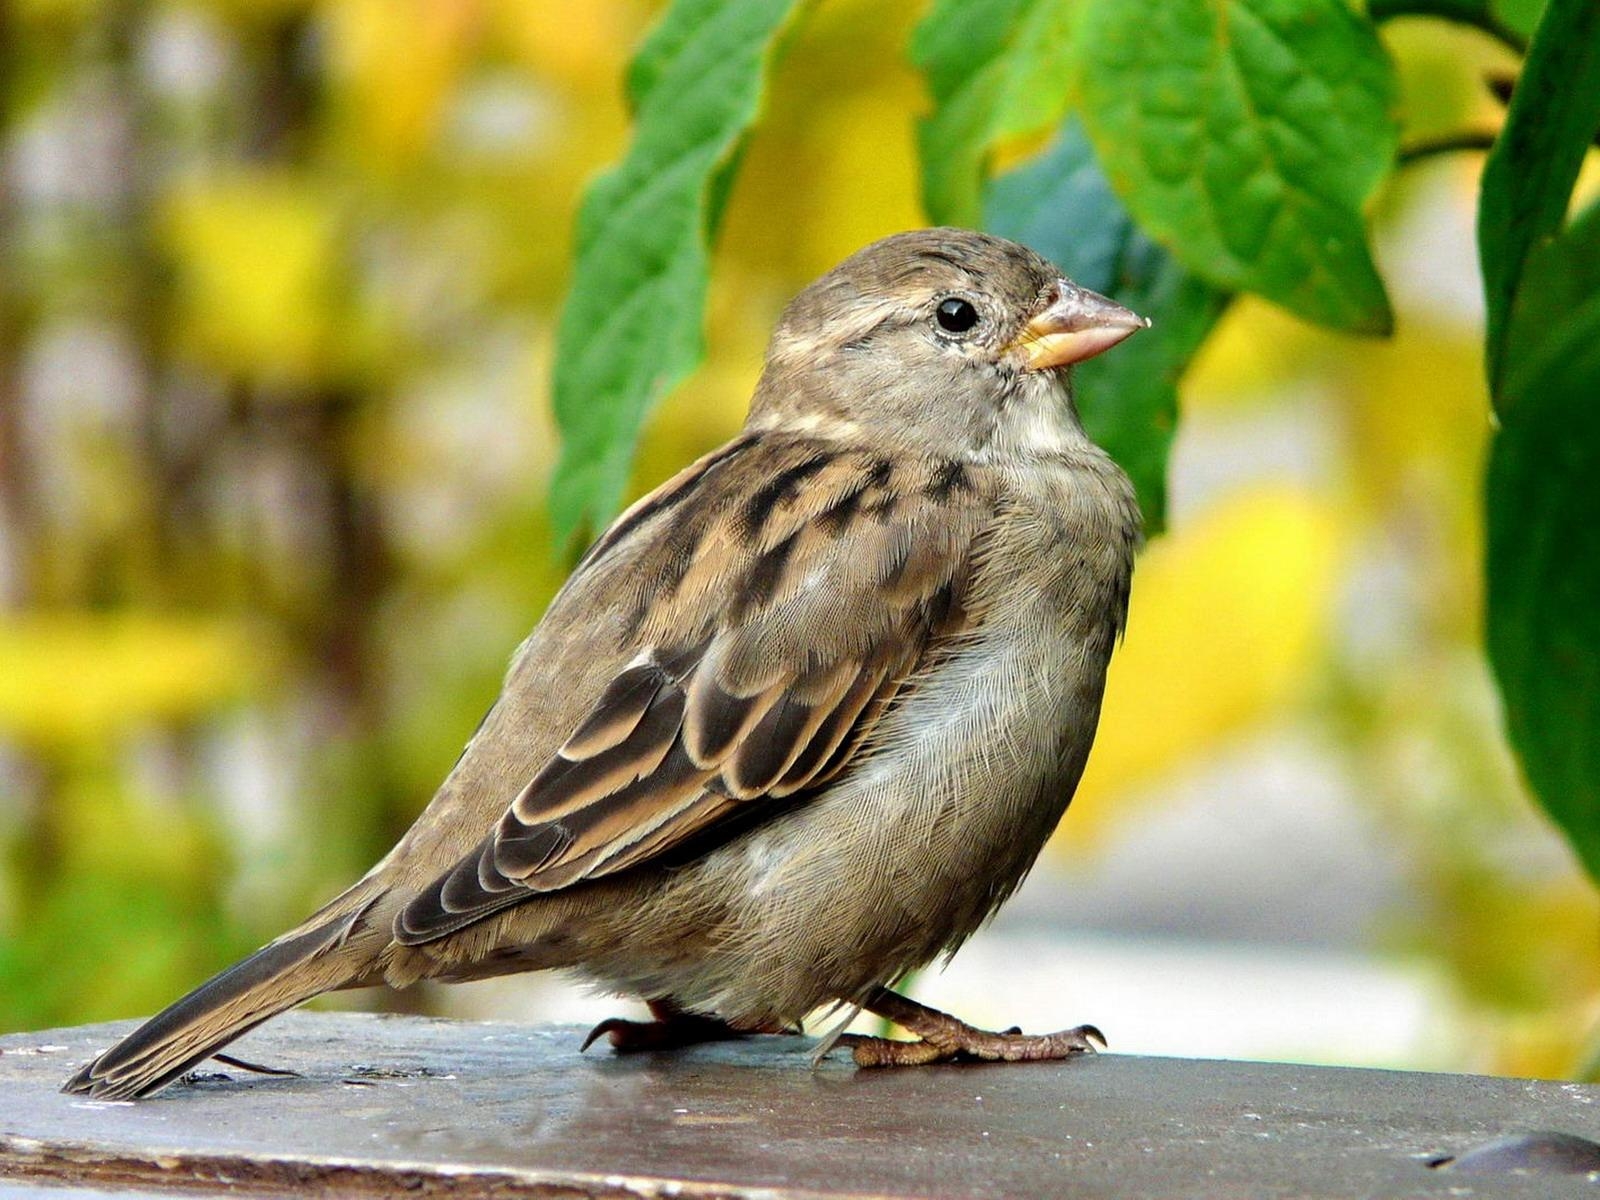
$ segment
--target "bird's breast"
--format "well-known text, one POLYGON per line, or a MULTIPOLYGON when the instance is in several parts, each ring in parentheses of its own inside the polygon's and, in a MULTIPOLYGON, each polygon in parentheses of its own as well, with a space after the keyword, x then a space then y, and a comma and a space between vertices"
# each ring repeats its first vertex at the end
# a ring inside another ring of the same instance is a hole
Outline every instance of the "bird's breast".
POLYGON ((1133 536, 1105 502, 1096 521, 1085 523, 1066 507, 1045 505, 1044 498, 1007 514, 993 534, 970 595, 976 623, 915 679, 886 716, 871 751, 858 767, 800 809, 752 834, 741 846, 751 920, 784 946, 797 978, 814 977, 844 991, 885 980, 961 943, 1015 889, 1048 839, 1078 783, 1097 723, 1107 662, 1123 616, 1133 536))

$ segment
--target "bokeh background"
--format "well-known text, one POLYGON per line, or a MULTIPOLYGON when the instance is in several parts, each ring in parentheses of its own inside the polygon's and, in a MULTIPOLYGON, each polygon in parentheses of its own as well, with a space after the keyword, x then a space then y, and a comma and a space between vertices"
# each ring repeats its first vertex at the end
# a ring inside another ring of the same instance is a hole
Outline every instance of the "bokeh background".
MULTIPOLYGON (((658 5, 625 0, 5 0, 0 23, 0 1031, 144 1014, 293 922, 368 867, 410 823, 494 696, 505 661, 563 576, 542 506, 556 445, 548 410, 549 355, 581 185, 625 146, 621 71, 658 5)), ((1250 300, 1237 303, 1187 379, 1172 469, 1171 528, 1144 555, 1089 777, 1045 860, 1011 908, 917 994, 975 1020, 1049 1028, 1093 1019, 1120 1049, 1561 1076, 1586 1072, 1600 1001, 1596 895, 1516 778, 1480 649, 1479 473, 1490 420, 1479 358, 1482 318, 1471 226, 1480 156, 1461 154, 1404 167, 1373 215, 1400 328, 1390 343, 1333 337, 1250 300)), ((709 362, 651 420, 633 485, 642 492, 737 428, 776 312, 802 284, 872 237, 921 224, 911 122, 928 102, 902 51, 916 8, 826 0, 798 26, 732 197, 714 268, 709 362)), ((1476 34, 1397 20, 1383 32, 1402 69, 1408 138, 1499 122, 1481 77, 1510 63, 1476 34)), ((595 1020, 620 1008, 555 978, 359 995, 354 1003, 476 1016, 595 1020)))

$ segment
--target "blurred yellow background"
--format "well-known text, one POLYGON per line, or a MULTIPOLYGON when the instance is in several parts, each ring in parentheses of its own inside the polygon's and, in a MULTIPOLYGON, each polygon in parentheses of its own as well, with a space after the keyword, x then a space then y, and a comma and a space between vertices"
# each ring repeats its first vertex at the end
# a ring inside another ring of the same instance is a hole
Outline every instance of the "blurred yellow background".
MULTIPOLYGON (((626 145, 621 72, 658 6, 630 0, 122 0, 16 0, 0 13, 0 1031, 146 1013, 300 917, 379 856, 419 809, 494 695, 505 660, 561 579, 542 511, 556 444, 548 412, 549 353, 581 185, 626 145)), ((1479 469, 1488 430, 1472 221, 1478 157, 1407 167, 1374 214, 1400 328, 1389 344, 1328 336, 1254 302, 1237 303, 1187 379, 1173 469, 1171 530, 1145 552, 1090 774, 1046 862, 1010 912, 924 994, 1012 1020, 1011 1001, 1106 1026, 1121 1048, 1560 1075, 1578 1071, 1600 1008, 1596 896, 1515 777, 1480 651, 1479 469)), ((739 425, 771 323, 792 292, 869 239, 921 223, 911 123, 927 99, 902 50, 916 9, 829 0, 810 9, 780 61, 715 254, 708 363, 652 418, 634 478, 640 492, 727 437, 739 425)), ((1481 37, 1400 21, 1384 31, 1402 69, 1409 136, 1498 122, 1479 76, 1506 63, 1481 37)), ((584 1015, 593 1006, 540 980, 364 1000, 477 1014, 584 1015)))

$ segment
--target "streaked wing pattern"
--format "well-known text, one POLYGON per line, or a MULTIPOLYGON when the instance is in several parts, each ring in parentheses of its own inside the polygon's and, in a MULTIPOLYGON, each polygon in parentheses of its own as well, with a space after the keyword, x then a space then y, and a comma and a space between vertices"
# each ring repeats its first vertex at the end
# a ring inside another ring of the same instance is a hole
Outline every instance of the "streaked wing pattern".
POLYGON ((627 628, 632 654, 553 758, 513 801, 480 845, 407 905, 395 925, 399 940, 414 945, 446 935, 513 903, 657 860, 752 804, 784 809, 849 767, 868 748, 881 715, 924 665, 970 618, 963 603, 985 522, 994 509, 958 463, 922 463, 911 480, 884 460, 807 437, 738 442, 669 481, 624 514, 581 562, 579 572, 625 570, 666 583, 650 595, 639 595, 627 628))

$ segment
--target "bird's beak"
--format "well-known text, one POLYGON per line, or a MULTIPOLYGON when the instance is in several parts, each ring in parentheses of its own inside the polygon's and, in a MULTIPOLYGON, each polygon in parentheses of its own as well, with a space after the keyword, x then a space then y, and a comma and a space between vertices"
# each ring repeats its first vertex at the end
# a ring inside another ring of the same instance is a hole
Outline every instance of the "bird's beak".
POLYGON ((1024 356, 1026 369, 1037 371, 1059 368, 1093 357, 1114 346, 1138 330, 1149 327, 1149 320, 1103 296, 1083 288, 1064 278, 1058 281, 1044 308, 1031 318, 1011 345, 1024 356))

